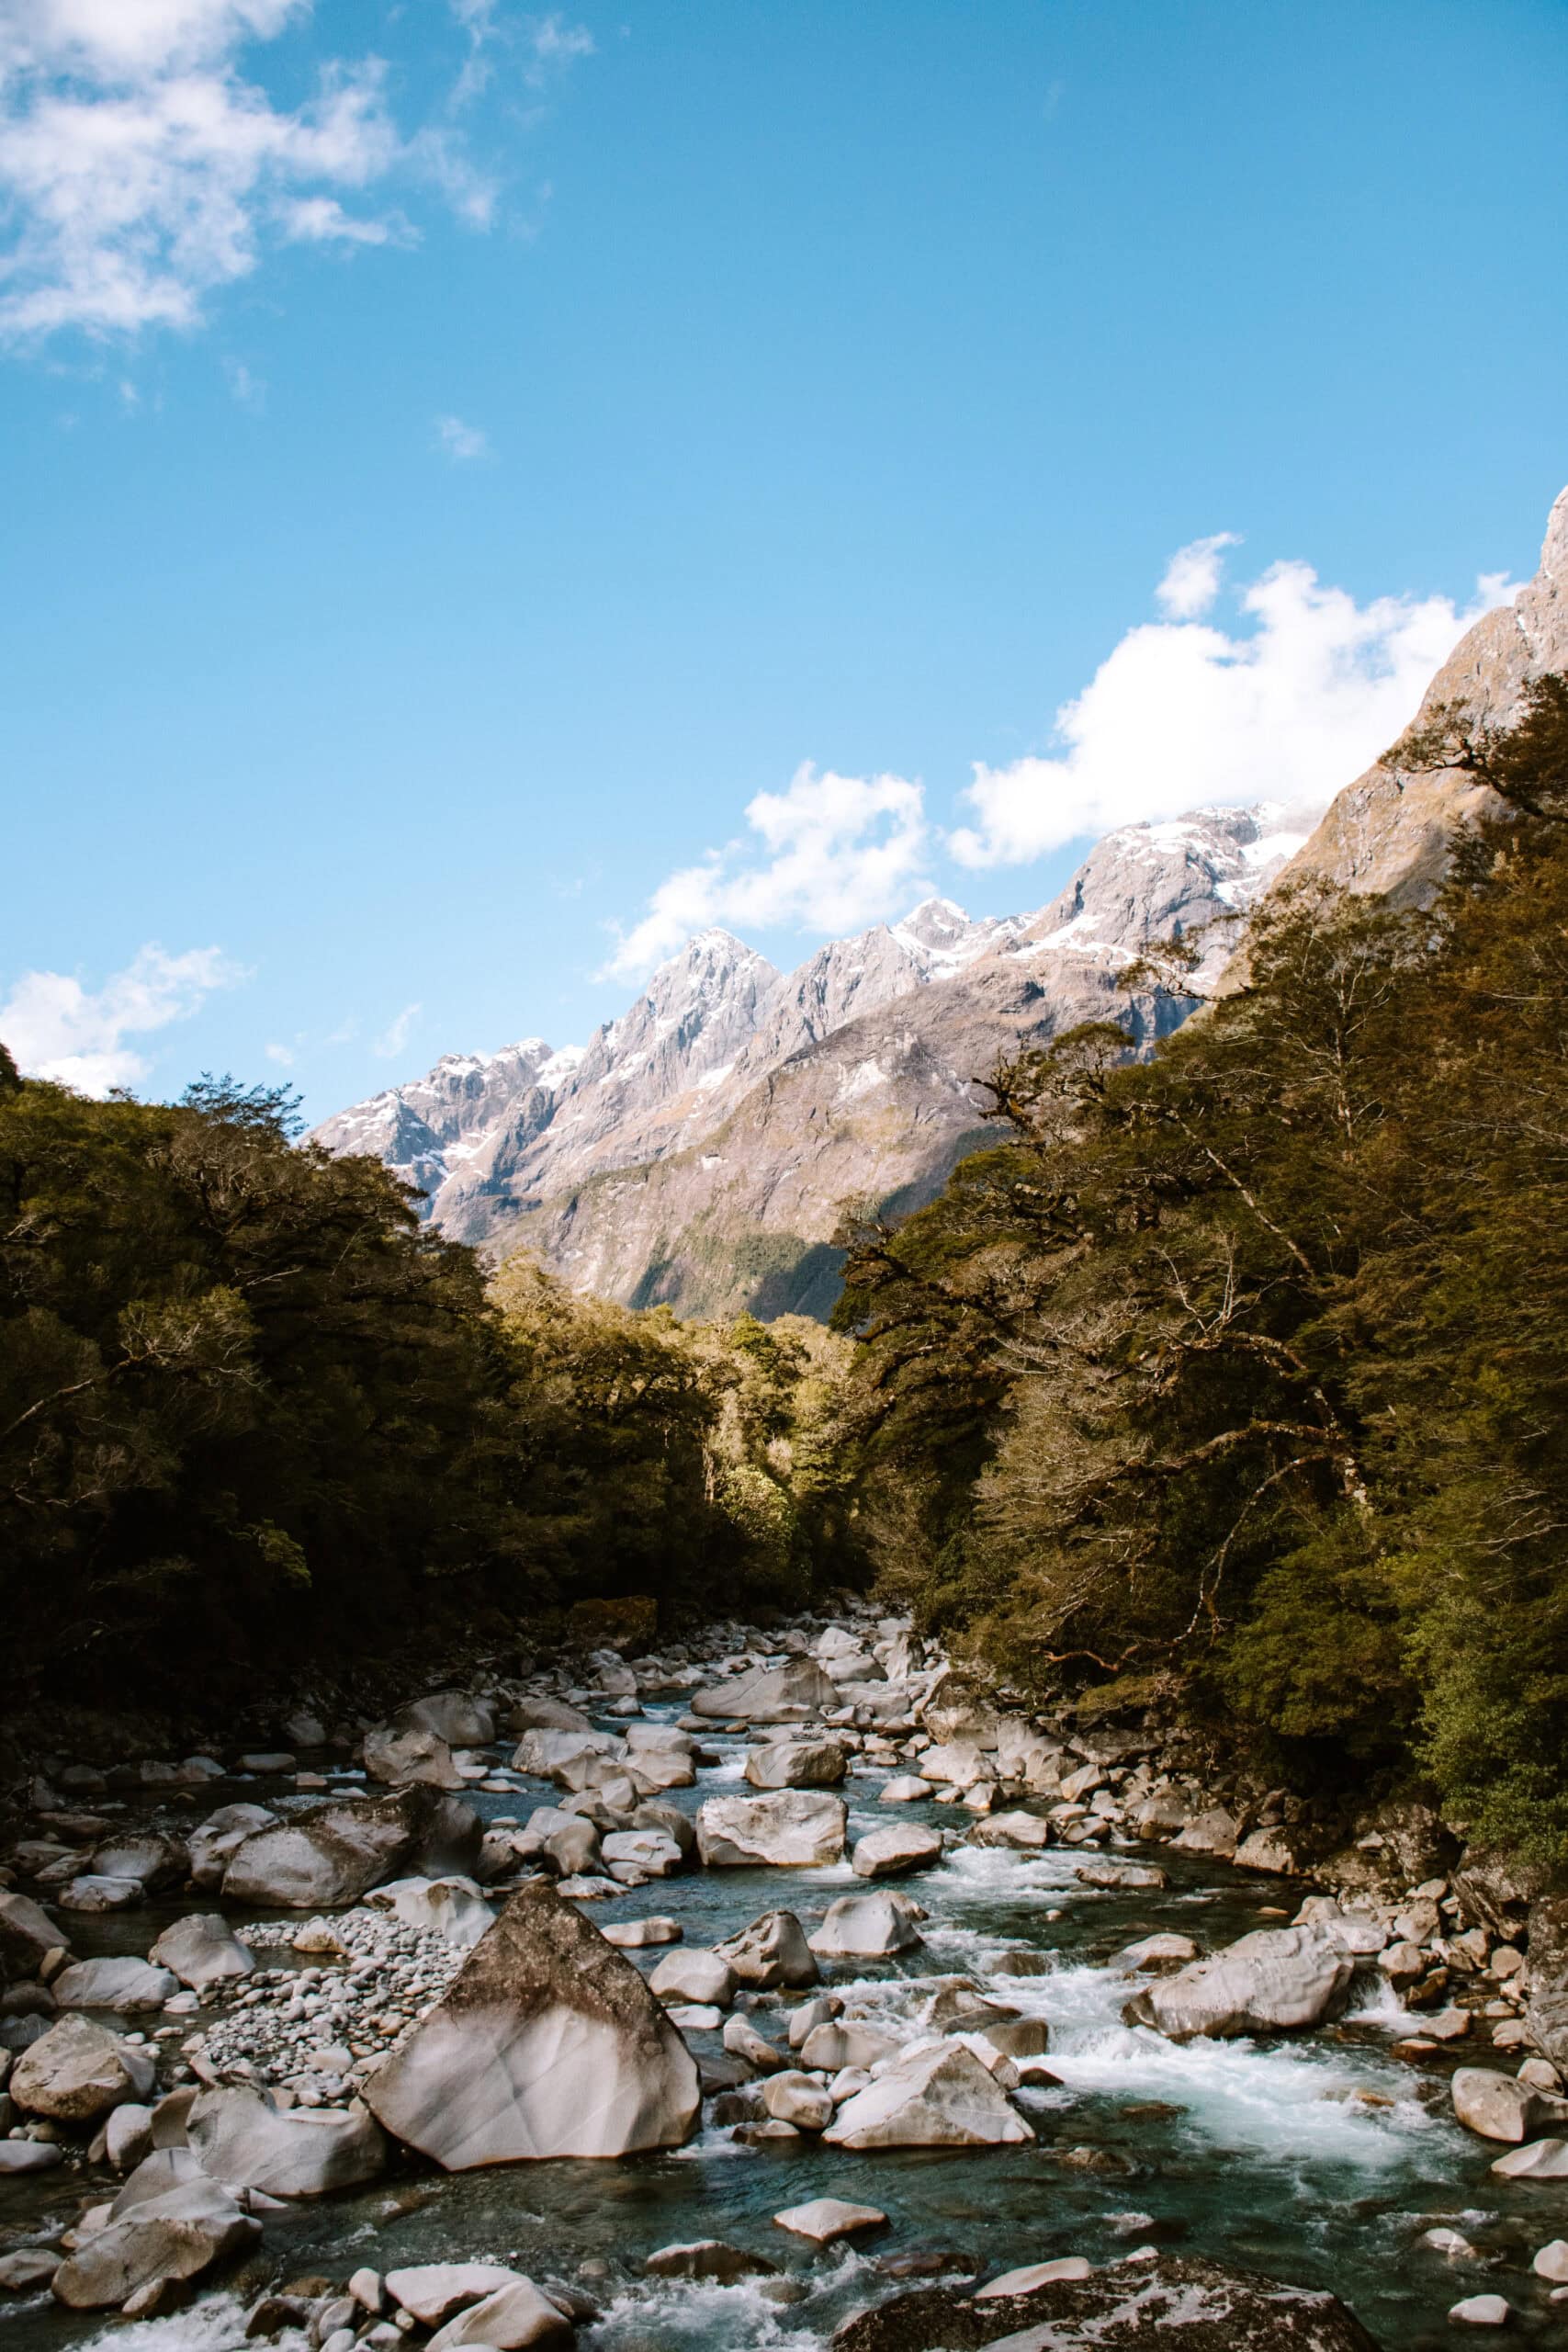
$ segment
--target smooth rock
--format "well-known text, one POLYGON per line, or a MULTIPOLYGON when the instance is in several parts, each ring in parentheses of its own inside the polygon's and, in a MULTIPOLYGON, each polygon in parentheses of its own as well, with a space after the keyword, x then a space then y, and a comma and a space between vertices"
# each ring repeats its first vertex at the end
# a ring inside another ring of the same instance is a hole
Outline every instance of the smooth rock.
POLYGON ((0 2256, 0 2292, 16 2293, 30 2291, 49 2285, 62 2258, 60 2253, 45 2248, 26 2248, 0 2256))
POLYGON ((750 1785, 763 1791, 830 1788, 840 1785, 846 1776, 847 1761, 844 1750, 835 1740, 805 1741, 769 1741, 748 1751, 744 1776, 750 1785))
POLYGON ((386 1723, 374 1727, 364 1736, 363 1752, 366 1773, 374 1781, 399 1786, 421 1781, 451 1792, 464 1785, 447 1743, 426 1726, 386 1723))
POLYGON ((1515 2076, 1489 2068, 1462 2066, 1451 2077, 1450 2093, 1456 2117, 1468 2129, 1488 2139, 1520 2143, 1547 2125, 1568 2120, 1568 2103, 1518 2081, 1515 2076))
POLYGON ((467 1873, 479 1849, 483 1826, 470 1806, 432 1787, 420 1783, 386 1797, 333 1800, 291 1815, 287 1822, 247 1838, 232 1854, 223 1878, 223 1895, 231 1902, 312 1910, 355 1903, 376 1883, 400 1873, 467 1873))
POLYGON ((246 2087, 223 2087, 204 2092, 194 2102, 186 2117, 186 2137, 207 2173, 218 2179, 286 2199, 314 2197, 378 2177, 388 2160, 385 2140, 377 2121, 356 2102, 345 2112, 301 2108, 279 2110, 266 2093, 246 2087))
POLYGON ((1450 2308, 1448 2316, 1451 2324, 1493 2327, 1506 2325, 1511 2318, 1511 2308, 1506 2299, 1496 2294, 1483 2294, 1461 2300, 1450 2308))
POLYGON ((9 1889, 0 1889, 0 1982, 8 1976, 24 1977, 33 1976, 49 1953, 67 1941, 62 1931, 33 1899, 9 1889))
POLYGON ((280 1817, 273 1810, 258 1804, 243 1803, 220 1807, 198 1826, 189 1839, 189 1873, 193 1885, 205 1892, 220 1887, 230 1860, 246 1838, 276 1825, 280 1817))
POLYGON ((104 2127, 104 2151, 107 2161, 119 2173, 126 2174, 141 2164, 152 2150, 153 2109, 138 2102, 128 2102, 111 2109, 104 2127))
POLYGON ((942 1860, 942 1841, 939 1832, 919 1824, 902 1823, 870 1832, 855 1842, 851 1858, 852 1867, 857 1875, 870 1880, 897 1875, 929 1867, 942 1860))
POLYGON ((754 1797, 716 1797, 705 1801, 697 1815, 698 1848, 703 1862, 710 1867, 760 1865, 781 1867, 815 1867, 840 1860, 844 1848, 847 1809, 842 1799, 824 1792, 788 1790, 754 1797))
POLYGON ((1130 2004, 1129 2015, 1174 2040, 1296 2030, 1319 2023, 1348 1986, 1354 1968, 1352 1959, 1311 1928, 1256 1930, 1221 1951, 1150 1983, 1130 2004))
POLYGON ((144 2100, 156 2077, 152 2052, 127 2042, 81 2015, 68 2015, 25 2051, 13 2068, 7 2087, 11 2098, 25 2111, 65 2122, 89 2121, 125 2102, 144 2100))
POLYGON ((808 1939, 811 1951, 820 1958, 881 1958, 917 1949, 923 1943, 915 1922, 919 1909, 894 1891, 859 1896, 846 1895, 832 1902, 819 1928, 808 1939))
POLYGON ((1568 2242, 1558 2238, 1542 2246, 1533 2257, 1532 2268, 1535 2273, 1555 2285, 1568 2283, 1568 2242))
POLYGON ((1568 2141, 1561 2138, 1541 2138, 1512 2150, 1509 2154, 1495 2161, 1489 2169, 1504 2177, 1545 2180, 1568 2178, 1568 2141))
POLYGON ((529 2347, 568 2347, 574 2342, 575 2329, 563 2312, 527 2278, 518 2278, 458 2314, 432 2337, 424 2352, 460 2352, 460 2347, 469 2347, 471 2352, 529 2352, 529 2347))
POLYGON ((370 1907, 389 1910, 401 1923, 420 1932, 435 1932, 455 1948, 468 1950, 477 1944, 492 1924, 495 1915, 490 1905, 483 1900, 475 1883, 467 1877, 450 1876, 438 1879, 413 1877, 394 1881, 372 1891, 367 1899, 370 1907))
POLYGON ((1051 1825, 1043 1817, 1020 1811, 1005 1811, 992 1814, 980 1821, 967 1833, 969 1843, 981 1846, 1009 1848, 1020 1850, 1037 1850, 1044 1849, 1051 1841, 1051 1825))
POLYGON ((931 1786, 922 1778, 913 1775, 901 1775, 890 1780, 879 1792, 878 1802, 883 1804, 901 1804, 926 1801, 931 1796, 931 1786))
POLYGON ((435 2328, 462 2309, 468 2308, 502 2287, 514 2282, 523 2275, 508 2266, 481 2262, 446 2262, 398 2267, 386 2272, 382 2283, 389 2299, 426 2326, 435 2328))
POLYGON ((716 1955, 728 1962, 739 1983, 758 1989, 806 1989, 819 1981, 819 1971, 798 1917, 790 1911, 776 1910, 764 1913, 748 1926, 713 1947, 716 1955))
POLYGON ((428 1731, 454 1749, 487 1747, 494 1741, 498 1731, 492 1709, 469 1693, 449 1690, 430 1694, 398 1711, 392 1721, 398 1725, 428 1731))
POLYGON ((881 2210, 824 2196, 778 2212, 773 2217, 774 2224, 818 2245, 828 2245, 842 2238, 886 2226, 888 2217, 881 2210))
POLYGON ((1032 2292, 1039 2287, 1058 2281, 1085 2279, 1092 2275, 1092 2267, 1085 2257, 1068 2256, 1052 2259, 1010 2271, 990 2281, 976 2292, 975 2301, 979 2302, 1032 2292))
POLYGON ((130 2295, 157 2280, 186 2280, 201 2277, 221 2260, 252 2246, 262 2235, 262 2222, 243 2211, 216 2181, 190 2182, 137 2207, 133 2212, 93 2233, 56 2271, 51 2285, 55 2298, 71 2308, 92 2310, 123 2306, 130 2295))
POLYGON ((694 1693, 690 1711, 698 1717, 748 1723, 786 1723, 811 1719, 838 1704, 837 1688, 815 1660, 797 1656, 777 1669, 760 1668, 728 1682, 694 1693))
POLYGON ((365 2100, 389 2132, 449 2169, 558 2155, 613 2156, 681 2144, 688 2137, 701 2104, 696 2064, 635 1966, 547 1884, 536 1882, 514 1894, 490 1933, 472 1951, 448 1992, 366 2083, 365 2100))
POLYGON ((165 1928, 153 1945, 149 1958, 175 1974, 186 1986, 197 1990, 247 1974, 254 1969, 254 1954, 237 1939, 220 1914, 190 1914, 165 1928))
POLYGON ((725 2008, 733 2001, 738 1982, 727 1961, 714 1951, 696 1947, 687 1947, 669 1953, 656 1967, 649 1980, 651 1992, 667 2005, 682 2002, 725 2008))
POLYGON ((841 2108, 824 2136, 827 2143, 854 2149, 908 2146, 983 2146, 1028 2142, 1035 2136, 975 2053, 962 2044, 946 2041, 905 2053, 841 2108))
POLYGON ((59 2008, 91 2008, 130 2014, 158 2011, 178 1988, 175 1976, 165 1967, 151 1965, 148 1962, 128 1956, 97 1958, 73 1963, 59 1973, 51 1988, 59 2008))
POLYGON ((769 2115, 801 2131, 816 2132, 822 2132, 834 2114, 834 2103, 829 2090, 799 2069, 787 2069, 766 2078, 761 2086, 761 2098, 769 2115))
POLYGON ((1131 1971, 1147 1973, 1183 1966, 1198 1958, 1198 1947, 1192 1939, 1178 1933, 1163 1932, 1149 1936, 1128 1947, 1117 1956, 1117 1964, 1131 1971))
POLYGON ((658 1947, 682 1941, 683 1931, 679 1922, 665 1917, 650 1917, 638 1920, 608 1924, 600 1931, 607 1941, 618 1949, 632 1950, 658 1947))
POLYGON ((134 1880, 149 1893, 169 1885, 187 1875, 189 1865, 188 1852, 184 1841, 151 1831, 126 1833, 105 1841, 92 1852, 91 1874, 101 1877, 134 1880))
POLYGON ((710 2239, 667 2245, 649 2255, 644 2262, 644 2272, 649 2276, 716 2280, 726 2283, 751 2276, 774 2274, 777 2267, 760 2256, 718 2240, 710 2239))

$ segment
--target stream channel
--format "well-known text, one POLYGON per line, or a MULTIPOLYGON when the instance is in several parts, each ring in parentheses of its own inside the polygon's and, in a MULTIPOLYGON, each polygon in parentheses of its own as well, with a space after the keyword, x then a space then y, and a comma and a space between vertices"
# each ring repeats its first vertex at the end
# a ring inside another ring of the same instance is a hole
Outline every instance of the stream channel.
MULTIPOLYGON (((1463 2052, 1419 2069, 1393 2054, 1393 2041, 1418 2028, 1373 1971, 1359 1973, 1348 2014, 1337 2024, 1292 2040, 1174 2042, 1121 2021, 1134 1981, 1111 1963, 1144 1935, 1174 1928, 1209 1951, 1292 1913, 1307 1887, 1161 1848, 1148 1850, 1170 1876, 1166 1890, 1101 1891, 1077 1883, 1081 1849, 1031 1853, 954 1845, 937 1867, 897 1883, 928 1910, 923 1950, 882 1963, 824 1963, 824 1984, 907 2038, 934 1977, 965 1975, 995 1998, 1047 2021, 1056 2087, 1021 2088, 1014 2098, 1038 2135, 1032 2146, 852 2154, 813 2140, 744 2147, 707 2123, 681 2152, 615 2162, 560 2161, 446 2175, 404 2159, 372 2187, 267 2217, 266 2267, 275 2277, 490 2258, 589 2292, 603 2316, 579 2331, 580 2352, 818 2352, 847 2313, 900 2291, 889 2257, 951 2251, 984 2275, 1070 2253, 1099 2266, 1150 2243, 1339 2294, 1387 2352, 1454 2343, 1447 2312, 1461 2297, 1495 2290, 1514 2304, 1513 2340, 1568 2341, 1568 2313, 1529 2273, 1531 2252, 1568 2230, 1568 2182, 1507 2183, 1487 2170, 1498 2150, 1453 2121, 1446 2085, 1463 2052), (799 2301, 770 2301, 767 2279, 726 2285, 644 2278, 642 2260, 658 2246, 710 2236, 763 2254, 789 2277, 799 2301), (824 2195, 880 2206, 890 2225, 874 2237, 818 2253, 772 2222, 780 2209, 824 2195), (1438 2223, 1463 2233, 1479 2258, 1455 2262, 1418 2242, 1438 2223), (995 1973, 1004 1953, 1039 1952, 1048 1972, 1034 1978, 995 1973)), ((707 1945, 775 1906, 795 1910, 809 1935, 836 1895, 865 1887, 845 1862, 819 1870, 694 1869, 592 1908, 600 1924, 659 1912, 680 1920, 687 1945, 707 1945)), ((45 2294, 10 2300, 0 2312, 0 2352, 227 2352, 243 2342, 244 2302, 219 2288, 184 2311, 135 2324, 65 2313, 45 2294)), ((79 1952, 143 1951, 163 1925, 194 1907, 189 1894, 80 1924, 79 1952)), ((79 2202, 57 2174, 0 2185, 0 2222, 40 2226, 73 2220, 79 2202)), ((720 1760, 671 1799, 693 1814, 705 1797, 742 1788, 743 1740, 704 1731, 720 1760)), ((858 1760, 846 1785, 852 1839, 896 1817, 875 1801, 888 1770, 858 1760)), ((487 1819, 552 1801, 549 1785, 516 1777, 516 1794, 465 1792, 487 1819)), ((301 1802, 289 1784, 251 1781, 213 1789, 213 1802, 256 1797, 285 1810, 301 1802)), ((897 1808, 897 1816, 963 1834, 973 1817, 936 1801, 897 1808)), ((789 1995, 739 2002, 770 2040, 783 2041, 789 1995)), ((689 2037, 699 2061, 722 2056, 717 2031, 689 2037)), ((647 1717, 671 1721, 686 1702, 646 1702, 647 1717)), ((345 1791, 362 1775, 333 1773, 345 1791)))

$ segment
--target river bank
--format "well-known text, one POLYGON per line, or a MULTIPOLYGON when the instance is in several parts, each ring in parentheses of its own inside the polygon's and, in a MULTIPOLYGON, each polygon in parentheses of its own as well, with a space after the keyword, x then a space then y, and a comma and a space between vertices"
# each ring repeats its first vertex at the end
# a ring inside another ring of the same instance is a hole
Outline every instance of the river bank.
MULTIPOLYGON (((1511 2145, 1461 2127, 1450 2085, 1460 2068, 1510 2079, 1522 2143, 1548 2139, 1557 2077, 1533 2042, 1527 1963, 1505 1917, 1478 1918, 1463 1874, 1411 1877, 1398 1824, 1368 1832, 1334 1898, 1289 1871, 1287 1799, 1246 1816, 1135 1733, 1074 1739, 975 1701, 896 1623, 849 1614, 778 1630, 723 1627, 679 1655, 608 1653, 447 1700, 373 1729, 355 1760, 324 1744, 335 1726, 295 1713, 287 1747, 136 1766, 133 1788, 106 1758, 61 1759, 7 1867, 73 1959, 40 1951, 30 1976, 11 1953, 4 2030, 16 2069, 65 2017, 95 2022, 130 2055, 126 2096, 74 2122, 16 2106, 0 2146, 36 2151, 43 2168, 0 2179, 0 2260, 36 2272, 0 2303, 0 2338, 23 2351, 108 2340, 145 2352, 237 2343, 268 2292, 310 2285, 262 2316, 280 2343, 426 2340, 385 2279, 437 2262, 484 2260, 525 2274, 567 2311, 583 2352, 815 2346, 925 2275, 950 2276, 973 2342, 984 2281, 1043 2260, 1090 2265, 1099 2293, 1129 2301, 1172 2263, 1205 2261, 1341 2298, 1388 2352, 1448 2340, 1451 2309, 1501 2295, 1516 2332, 1562 2327, 1535 2256, 1560 2233, 1562 2188, 1491 2171, 1511 2145), (644 1977, 683 1955, 657 1990, 704 2098, 700 2116, 645 2154, 451 2170, 371 2122, 391 2067, 414 2045, 501 1903, 544 1874, 553 1905, 611 1932, 644 1977), (86 2254, 159 2134, 172 2145, 192 2102, 260 2096, 360 2148, 341 2185, 304 2197, 251 2186, 231 2129, 217 2173, 247 2228, 197 2285, 129 2323, 67 2310, 47 2289, 46 2267, 86 2254), (1316 2013, 1286 2033, 1242 2014, 1192 2034, 1172 2009, 1190 1961, 1293 1922, 1318 1977, 1284 1986, 1316 2013), (312 1807, 402 1785, 403 1849, 343 1900, 299 1902, 312 1807), (934 2043, 964 2054, 967 2101, 931 2098, 926 2144, 829 2136, 934 2043), (770 1985, 704 1959, 768 1912, 798 1919, 817 1983, 770 1985), (165 1931, 192 1914, 223 1917, 250 1964, 193 1988, 158 1959, 165 1931), (80 1962, 152 1954, 141 2011, 84 2005, 80 1962), (886 2220, 820 2248, 774 2217, 823 2196, 868 2205, 886 2220), (457 1871, 407 1866, 446 1809, 478 1817, 457 1871), (829 1911, 872 1898, 885 1951, 834 1950, 829 1911), (684 2258, 748 2275, 694 2278, 648 2258, 710 2240, 730 2253, 684 2258), (791 2046, 808 2001, 840 2004, 816 2047, 791 2046), (273 1817, 205 1827, 236 1804, 273 1817), (818 1860, 788 1846, 806 1820, 818 1860)), ((1088 2295, 1070 2278, 1039 2295, 1088 2295)))

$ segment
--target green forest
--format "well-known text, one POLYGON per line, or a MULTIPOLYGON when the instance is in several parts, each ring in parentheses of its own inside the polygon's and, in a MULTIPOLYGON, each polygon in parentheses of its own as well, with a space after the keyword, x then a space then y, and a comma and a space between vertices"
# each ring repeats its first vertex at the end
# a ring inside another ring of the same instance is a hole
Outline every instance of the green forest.
MULTIPOLYGON (((1442 712, 1401 759, 1473 771, 1507 811, 1461 840, 1438 902, 1415 913, 1325 888, 1275 893, 1251 922, 1244 978, 1141 1061, 1114 1023, 1073 1030, 993 1073, 995 1146, 963 1161, 941 1197, 897 1224, 857 1216, 833 1329, 797 1318, 706 1325, 575 1295, 525 1256, 495 1270, 419 1222, 413 1199, 379 1164, 299 1143, 288 1093, 203 1078, 175 1104, 89 1100, 1 1064, 0 1584, 17 1690, 161 1695, 461 1630, 527 1645, 584 1600, 651 1595, 669 1631, 701 1612, 802 1604, 827 1587, 870 1586, 1014 1686, 1088 1713, 1158 1703, 1227 1736, 1293 1783, 1428 1784, 1475 1838, 1554 1861, 1568 1856, 1568 683, 1549 678, 1506 736, 1442 712)), ((1156 947, 1125 980, 1191 1002, 1198 942, 1156 947)))

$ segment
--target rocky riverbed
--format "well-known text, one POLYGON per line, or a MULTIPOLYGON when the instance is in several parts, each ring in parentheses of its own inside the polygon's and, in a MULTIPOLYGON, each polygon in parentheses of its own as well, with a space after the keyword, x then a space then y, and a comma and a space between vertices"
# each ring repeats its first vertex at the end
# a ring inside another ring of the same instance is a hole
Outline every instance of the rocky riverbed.
POLYGON ((1283 1794, 1206 1784, 1187 1752, 1138 1730, 1075 1736, 965 1692, 901 1623, 854 1611, 628 1657, 603 1650, 523 1679, 434 1693, 375 1724, 298 1711, 265 1748, 130 1762, 99 1754, 45 1758, 0 1899, 0 2348, 118 2344, 131 2352, 410 2346, 874 2352, 1162 2342, 1177 2352, 1269 2346, 1416 2347, 1495 2326, 1551 2341, 1567 2326, 1568 2106, 1553 2060, 1560 1995, 1507 1885, 1400 1812, 1299 1873, 1308 1827, 1283 1794))

